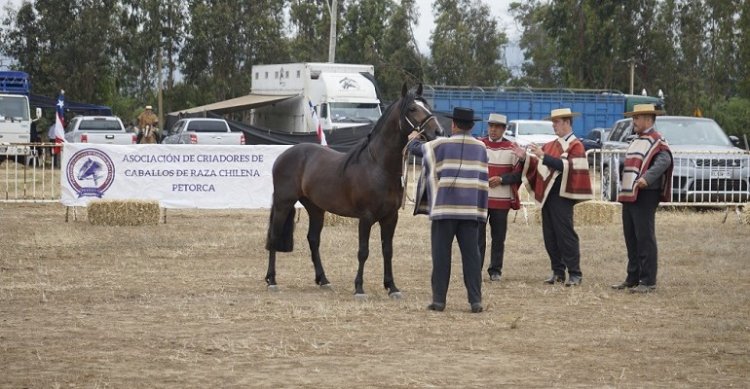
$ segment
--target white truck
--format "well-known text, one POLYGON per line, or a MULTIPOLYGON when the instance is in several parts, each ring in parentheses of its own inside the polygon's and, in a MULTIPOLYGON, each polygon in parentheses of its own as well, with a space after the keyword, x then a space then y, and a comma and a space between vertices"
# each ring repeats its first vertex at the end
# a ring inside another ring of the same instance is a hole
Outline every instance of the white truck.
POLYGON ((0 160, 8 156, 29 155, 31 148, 27 144, 31 141, 30 137, 32 121, 36 121, 41 117, 41 108, 36 108, 36 117, 32 120, 31 115, 28 95, 30 91, 30 85, 28 76, 25 72, 11 71, 1 71, 0 76, 0 160))
POLYGON ((226 120, 222 119, 208 118, 186 118, 177 121, 170 129, 162 141, 165 144, 189 144, 212 145, 241 145, 245 144, 245 137, 243 132, 232 132, 226 120))
POLYGON ((313 118, 312 109, 316 110, 322 130, 331 130, 340 128, 361 126, 377 121, 381 115, 381 103, 377 95, 374 80, 374 67, 370 65, 327 63, 291 63, 283 64, 256 65, 252 67, 252 84, 251 93, 261 95, 295 95, 291 98, 255 109, 251 113, 251 124, 258 127, 285 132, 316 132, 316 124, 313 118))
POLYGON ((65 130, 65 141, 73 143, 110 144, 137 144, 137 135, 134 133, 128 133, 119 118, 114 116, 75 116, 68 124, 65 130))

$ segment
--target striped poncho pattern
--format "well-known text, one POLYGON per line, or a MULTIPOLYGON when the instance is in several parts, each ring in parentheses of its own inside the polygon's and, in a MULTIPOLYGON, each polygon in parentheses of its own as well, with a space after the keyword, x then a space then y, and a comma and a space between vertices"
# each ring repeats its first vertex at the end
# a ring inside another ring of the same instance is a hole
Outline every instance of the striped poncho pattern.
POLYGON ((482 142, 470 136, 464 135, 454 135, 449 138, 442 138, 423 144, 422 171, 417 190, 417 201, 414 213, 429 214, 431 220, 452 219, 486 221, 487 217, 488 188, 488 175, 487 154, 485 146, 482 142))
MULTIPOLYGON (((515 143, 506 139, 502 139, 498 141, 492 141, 487 137, 480 140, 486 145, 488 158, 488 177, 502 176, 506 174, 521 172, 523 167, 519 162, 518 157, 512 152, 515 143)), ((518 190, 520 185, 516 184, 502 184, 493 188, 489 188, 489 194, 488 207, 491 209, 520 209, 520 201, 518 190)))
POLYGON ((529 191, 533 193, 536 201, 543 207, 556 178, 562 173, 560 192, 560 197, 581 201, 593 199, 593 193, 588 162, 582 142, 574 136, 570 136, 567 140, 563 138, 559 138, 542 146, 543 152, 551 157, 562 159, 563 165, 563 172, 548 167, 536 158, 527 157, 522 176, 523 181, 529 191))
MULTIPOLYGON (((651 130, 647 133, 643 133, 633 140, 629 146, 626 153, 622 176, 621 188, 618 197, 618 202, 636 202, 639 189, 636 184, 637 180, 645 174, 653 159, 659 152, 665 151, 671 154, 671 151, 665 139, 656 131, 651 130)), ((661 182, 660 201, 670 201, 671 197, 672 183, 672 175, 673 165, 670 166, 661 178, 661 182)))

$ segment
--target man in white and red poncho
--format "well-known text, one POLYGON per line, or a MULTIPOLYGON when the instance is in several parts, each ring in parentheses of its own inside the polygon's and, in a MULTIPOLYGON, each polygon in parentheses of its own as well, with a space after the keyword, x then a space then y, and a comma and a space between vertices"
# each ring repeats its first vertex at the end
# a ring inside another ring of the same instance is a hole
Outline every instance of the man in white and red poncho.
POLYGON ((572 128, 572 117, 580 115, 567 108, 551 110, 551 115, 545 120, 551 120, 557 139, 540 147, 534 144, 529 145, 530 154, 527 158, 524 148, 516 147, 513 152, 520 158, 525 159, 522 179, 528 190, 534 194, 535 199, 541 206, 542 225, 545 247, 551 262, 552 275, 544 281, 549 284, 563 283, 567 286, 581 285, 582 273, 580 267, 580 246, 578 236, 574 229, 573 217, 574 213, 574 206, 577 202, 592 199, 592 190, 588 162, 582 142, 575 137, 572 128), (567 283, 565 277, 566 268, 568 273, 567 283))
MULTIPOLYGON (((516 143, 504 137, 507 126, 507 119, 505 115, 491 112, 488 119, 488 136, 480 139, 486 145, 488 160, 488 181, 489 185, 488 200, 488 218, 487 222, 490 226, 491 241, 490 252, 490 262, 487 270, 491 281, 500 281, 502 273, 508 214, 511 209, 516 210, 520 208, 520 201, 518 191, 521 181, 521 174, 523 166, 513 151, 516 143)), ((482 224, 479 228, 479 248, 481 260, 484 264, 486 248, 486 226, 482 224)))
POLYGON ((656 116, 665 113, 651 104, 639 104, 634 106, 634 110, 624 115, 633 118, 633 128, 636 138, 631 141, 626 154, 622 175, 621 189, 618 195, 618 201, 622 203, 622 222, 628 257, 627 276, 624 282, 611 286, 615 289, 628 289, 634 293, 648 293, 655 290, 656 284, 658 251, 655 233, 655 213, 660 201, 669 201, 671 197, 671 190, 673 163, 671 151, 666 141, 654 128, 656 116))

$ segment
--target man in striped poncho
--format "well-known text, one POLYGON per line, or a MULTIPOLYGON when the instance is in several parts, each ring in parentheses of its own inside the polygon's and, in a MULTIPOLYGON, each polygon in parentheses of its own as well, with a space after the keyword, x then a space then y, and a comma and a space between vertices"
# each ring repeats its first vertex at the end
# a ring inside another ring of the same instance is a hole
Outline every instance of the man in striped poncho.
MULTIPOLYGON (((518 190, 521 179, 522 166, 517 156, 512 153, 517 144, 504 137, 507 125, 507 119, 505 115, 491 113, 488 120, 488 136, 480 139, 487 146, 489 179, 488 222, 491 232, 490 263, 487 270, 491 281, 500 281, 502 273, 508 214, 511 209, 516 210, 520 208, 520 202, 518 190)), ((486 248, 486 227, 482 225, 479 232, 479 243, 480 257, 484 263, 486 248)))
POLYGON ((447 117, 452 119, 451 137, 439 139, 425 143, 418 141, 418 134, 414 131, 409 137, 408 149, 413 154, 422 158, 422 171, 417 190, 415 213, 429 214, 431 222, 431 247, 433 267, 431 280, 432 288, 432 303, 428 305, 428 310, 441 311, 445 308, 451 270, 451 250, 454 237, 458 240, 462 258, 464 280, 472 313, 482 312, 481 277, 482 263, 479 255, 478 238, 478 230, 487 217, 488 185, 488 175, 487 154, 484 144, 470 135, 475 120, 473 109, 455 107, 452 115, 447 117))
POLYGON ((673 160, 670 149, 666 141, 654 128, 655 118, 665 112, 656 109, 653 104, 639 104, 634 106, 634 111, 624 114, 633 118, 633 128, 637 137, 630 143, 625 158, 621 189, 617 198, 622 204, 622 220, 628 258, 627 276, 624 282, 611 286, 615 289, 629 289, 634 293, 649 293, 656 288, 657 262, 658 253, 655 232, 655 213, 660 201, 670 201, 671 191, 673 160))

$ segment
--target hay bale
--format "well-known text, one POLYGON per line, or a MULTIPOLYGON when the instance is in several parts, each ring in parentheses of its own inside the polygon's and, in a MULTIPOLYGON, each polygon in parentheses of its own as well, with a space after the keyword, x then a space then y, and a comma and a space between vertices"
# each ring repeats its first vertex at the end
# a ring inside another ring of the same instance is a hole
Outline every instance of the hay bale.
POLYGON ((586 201, 576 204, 574 211, 574 220, 576 225, 607 225, 613 223, 615 216, 621 214, 621 204, 616 202, 596 201, 586 201))
MULTIPOLYGON (((574 221, 575 225, 605 225, 613 223, 616 216, 620 214, 621 210, 621 204, 616 202, 596 201, 585 201, 577 204, 574 208, 574 221)), ((537 206, 528 206, 529 219, 541 225, 541 208, 537 206)))
POLYGON ((359 219, 340 216, 326 211, 324 218, 324 226, 348 225, 358 225, 359 219))
POLYGON ((158 225, 160 214, 160 209, 159 202, 155 200, 94 200, 89 203, 87 207, 88 220, 91 224, 98 225, 125 226, 154 225, 158 225))
POLYGON ((742 223, 745 224, 750 224, 750 203, 745 203, 742 207, 741 217, 740 218, 742 223))

